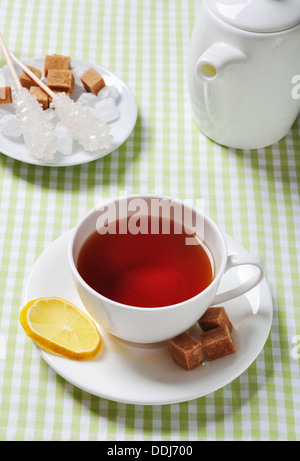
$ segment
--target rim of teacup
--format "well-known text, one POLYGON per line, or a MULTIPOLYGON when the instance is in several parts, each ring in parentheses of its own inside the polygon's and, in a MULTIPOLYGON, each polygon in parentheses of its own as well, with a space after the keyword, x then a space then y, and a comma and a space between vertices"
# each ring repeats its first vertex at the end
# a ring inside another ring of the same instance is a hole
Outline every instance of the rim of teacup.
MULTIPOLYGON (((196 295, 178 303, 165 306, 153 307, 132 306, 127 304, 120 303, 105 296, 93 289, 83 278, 78 271, 74 258, 73 249, 74 251, 74 244, 79 231, 88 219, 94 214, 100 213, 99 207, 96 206, 87 213, 81 218, 73 229, 68 247, 68 257, 71 269, 77 280, 83 286, 92 294, 101 301, 105 301, 113 306, 120 307, 132 311, 158 312, 158 311, 174 309, 179 306, 188 304, 202 297, 209 290, 219 285, 220 280, 225 270, 228 254, 227 244, 224 236, 221 230, 212 218, 201 210, 192 205, 188 207, 195 212, 200 214, 215 231, 222 245, 222 260, 218 271, 213 280, 206 288, 196 295)), ((155 194, 133 194, 125 196, 127 200, 138 198, 142 198, 149 199, 153 198, 164 199, 181 203, 186 206, 182 200, 163 195, 155 194)), ((112 202, 116 202, 125 198, 121 196, 116 198, 109 198, 101 203, 101 207, 112 202)), ((214 258, 211 248, 208 246, 209 250, 214 258)))

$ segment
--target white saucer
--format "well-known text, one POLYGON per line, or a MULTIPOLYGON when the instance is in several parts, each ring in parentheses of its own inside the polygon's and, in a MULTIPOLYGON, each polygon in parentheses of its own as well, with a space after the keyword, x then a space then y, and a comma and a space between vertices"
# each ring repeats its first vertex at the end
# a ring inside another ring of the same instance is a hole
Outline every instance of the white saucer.
MULTIPOLYGON (((119 118, 114 121, 109 123, 113 140, 111 146, 108 150, 95 152, 87 152, 76 142, 73 143, 73 154, 65 156, 57 152, 54 157, 54 160, 50 162, 43 160, 36 159, 26 147, 23 140, 23 136, 16 138, 4 136, 0 130, 0 152, 10 157, 27 163, 46 166, 67 166, 80 164, 92 161, 109 154, 125 142, 131 133, 136 123, 137 117, 137 104, 134 96, 130 89, 121 79, 111 72, 98 65, 89 63, 72 57, 71 62, 71 69, 78 67, 85 69, 91 66, 101 73, 107 85, 114 85, 119 91, 120 95, 116 103, 119 114, 119 118)), ((44 58, 34 58, 24 61, 24 64, 38 68, 43 71, 44 62, 44 58)), ((1 70, 1 75, 10 85, 11 77, 7 64, 1 70)), ((0 109, 14 114, 12 104, 1 104, 0 109)), ((20 74, 21 70, 15 65, 17 73, 20 74)))
MULTIPOLYGON (((40 350, 41 357, 60 375, 69 382, 87 392, 108 399, 125 403, 149 405, 174 403, 191 400, 213 392, 229 383, 245 371, 256 358, 266 342, 272 322, 272 299, 266 279, 246 295, 224 304, 234 327, 232 334, 237 351, 231 355, 211 362, 207 362, 192 371, 186 371, 175 363, 169 353, 167 342, 150 345, 137 345, 120 340, 100 329, 103 339, 103 348, 98 357, 92 361, 80 362, 69 360, 40 350)), ((71 231, 61 236, 46 249, 34 265, 29 278, 25 298, 25 303, 32 299, 44 296, 60 296, 69 300, 85 310, 74 285, 68 264, 67 249, 71 231)), ((220 290, 241 282, 242 277, 238 270, 232 268, 224 277, 220 290)), ((245 249, 231 237, 226 236, 230 253, 246 253, 245 249)), ((190 330, 193 335, 198 336, 201 329, 196 325, 190 330)), ((249 274, 243 272, 243 279, 249 276, 254 269, 249 266, 249 274)))

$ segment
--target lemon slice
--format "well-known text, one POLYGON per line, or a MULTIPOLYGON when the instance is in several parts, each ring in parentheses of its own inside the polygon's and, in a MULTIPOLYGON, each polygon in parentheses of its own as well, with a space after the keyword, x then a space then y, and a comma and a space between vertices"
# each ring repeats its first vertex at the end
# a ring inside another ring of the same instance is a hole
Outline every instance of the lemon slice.
POLYGON ((20 322, 26 333, 33 340, 43 349, 63 356, 75 360, 87 360, 92 359, 99 353, 101 346, 101 336, 93 320, 75 305, 59 297, 44 297, 30 301, 21 309, 20 316, 20 322))

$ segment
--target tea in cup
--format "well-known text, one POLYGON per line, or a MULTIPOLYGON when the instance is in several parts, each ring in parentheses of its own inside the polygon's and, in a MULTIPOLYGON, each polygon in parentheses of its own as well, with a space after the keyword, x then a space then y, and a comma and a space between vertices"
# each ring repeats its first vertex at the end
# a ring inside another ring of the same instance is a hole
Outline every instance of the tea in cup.
POLYGON ((152 343, 166 340, 189 329, 201 316, 209 306, 225 302, 246 292, 258 284, 264 275, 264 264, 259 256, 237 255, 229 256, 224 236, 214 221, 199 210, 187 203, 162 196, 148 195, 135 195, 109 200, 90 212, 74 229, 69 246, 69 258, 71 270, 78 291, 83 303, 90 314, 105 330, 121 339, 138 343, 152 343), (235 288, 220 294, 216 294, 223 274, 231 267, 245 264, 255 265, 259 269, 252 278, 235 288))

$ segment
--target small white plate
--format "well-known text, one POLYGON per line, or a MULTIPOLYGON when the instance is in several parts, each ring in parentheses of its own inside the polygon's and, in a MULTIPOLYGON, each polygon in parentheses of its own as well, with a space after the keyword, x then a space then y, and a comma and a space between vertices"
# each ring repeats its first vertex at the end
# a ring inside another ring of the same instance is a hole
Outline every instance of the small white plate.
MULTIPOLYGON (((167 342, 157 343, 153 345, 140 345, 119 340, 100 328, 103 340, 103 349, 93 361, 79 362, 70 360, 39 350, 42 357, 52 369, 69 382, 87 392, 111 400, 127 403, 148 405, 167 404, 191 400, 213 392, 229 383, 245 371, 256 358, 262 349, 268 337, 272 321, 272 299, 266 279, 258 286, 243 296, 224 304, 234 327, 232 334, 237 352, 223 358, 202 364, 193 370, 187 371, 175 363, 170 355, 167 342)), ((67 249, 71 231, 61 236, 46 249, 33 266, 27 286, 25 303, 33 299, 44 296, 59 296, 69 300, 85 310, 74 285, 68 263, 67 249)), ((250 275, 254 269, 249 266, 249 274, 243 272, 243 276, 236 269, 231 269, 224 277, 220 289, 232 287, 250 275)), ((245 249, 230 236, 226 236, 230 253, 246 253, 245 249)), ((198 325, 194 325, 190 331, 195 337, 199 336, 200 330, 198 325)))
MULTIPOLYGON (((98 65, 89 63, 72 57, 71 62, 71 69, 78 67, 85 70, 91 66, 101 73, 107 85, 114 85, 119 91, 120 95, 116 103, 120 115, 119 118, 109 124, 113 138, 111 146, 108 150, 95 152, 86 152, 78 143, 74 141, 73 146, 73 152, 70 156, 65 156, 58 152, 55 155, 53 161, 49 162, 35 158, 24 144, 23 137, 16 138, 4 136, 0 131, 0 152, 12 158, 28 163, 39 165, 56 167, 59 166, 67 166, 80 164, 92 161, 109 154, 125 142, 131 133, 136 123, 137 117, 137 104, 134 96, 130 89, 121 79, 111 72, 98 65)), ((44 58, 33 58, 24 61, 24 64, 39 68, 43 73, 44 58)), ((13 86, 7 64, 1 70, 0 76, 13 86)), ((0 104, 0 110, 9 113, 14 113, 12 104, 0 104)), ((20 75, 21 71, 17 66, 15 66, 18 74, 20 75)))

